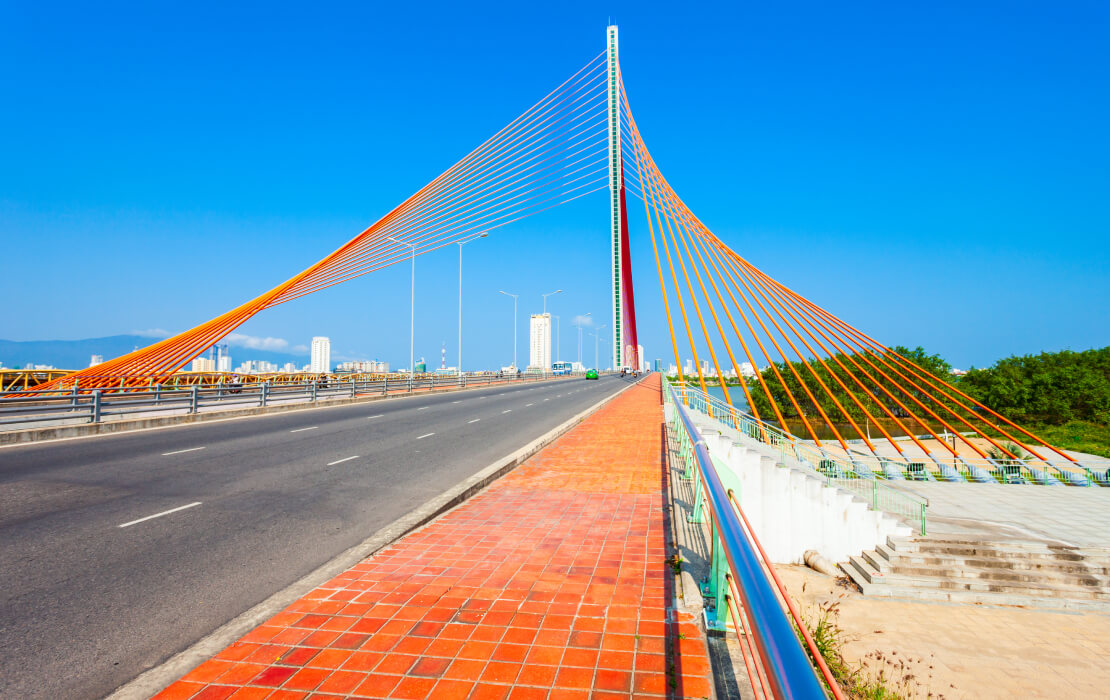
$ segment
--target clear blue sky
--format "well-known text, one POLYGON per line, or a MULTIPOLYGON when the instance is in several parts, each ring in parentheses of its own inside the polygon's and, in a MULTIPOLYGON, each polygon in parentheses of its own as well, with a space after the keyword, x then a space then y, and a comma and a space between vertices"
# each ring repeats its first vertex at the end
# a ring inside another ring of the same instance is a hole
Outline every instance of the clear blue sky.
MULTIPOLYGON (((602 50, 607 20, 620 25, 622 65, 633 111, 660 167, 691 208, 728 244, 776 278, 889 344, 920 344, 959 365, 986 365, 1007 354, 1110 345, 1110 6, 1106 3, 727 3, 695 9, 639 2, 503 5, 259 3, 228 9, 221 3, 50 4, 8 3, 0 27, 0 231, 3 237, 0 337, 15 340, 92 337, 146 329, 185 330, 269 288, 338 246, 470 150, 602 50)), ((539 310, 541 293, 563 287, 548 308, 562 317, 562 357, 574 359, 576 313, 608 317, 607 199, 602 194, 501 230, 465 249, 465 366, 493 366, 511 361, 511 303, 497 289, 522 293, 519 330, 521 363, 527 362, 527 313, 539 310)), ((408 362, 408 265, 385 270, 260 315, 239 332, 304 345, 315 335, 331 336, 334 356, 408 362)), ((443 340, 453 365, 456 349, 457 257, 449 250, 417 258, 417 352, 436 365, 443 340)), ((668 357, 650 248, 641 212, 632 218, 633 254, 642 340, 650 357, 668 357)))

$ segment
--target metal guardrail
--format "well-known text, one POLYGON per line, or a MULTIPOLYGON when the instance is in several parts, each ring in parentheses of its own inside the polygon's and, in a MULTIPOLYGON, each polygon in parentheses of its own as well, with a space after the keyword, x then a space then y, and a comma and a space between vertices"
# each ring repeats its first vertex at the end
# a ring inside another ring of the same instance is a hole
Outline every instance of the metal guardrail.
POLYGON ((421 392, 540 381, 583 376, 581 372, 568 375, 553 375, 549 373, 526 373, 516 377, 487 374, 475 376, 439 375, 394 379, 337 381, 333 380, 289 383, 231 384, 204 387, 196 385, 180 388, 166 388, 161 385, 123 392, 74 389, 68 392, 45 395, 25 392, 0 392, 0 431, 16 430, 29 424, 44 427, 85 423, 98 423, 124 416, 140 416, 147 413, 182 411, 191 414, 212 406, 231 408, 256 406, 263 407, 277 403, 304 402, 311 403, 336 398, 381 395, 401 395, 421 392))
MULTIPOLYGON (((711 573, 702 592, 713 605, 707 616, 710 626, 723 629, 726 614, 732 616, 754 693, 778 698, 826 698, 818 670, 836 698, 842 697, 830 672, 766 556, 733 497, 737 484, 726 485, 727 470, 719 470, 695 427, 688 408, 679 401, 672 401, 675 430, 679 438, 680 453, 686 461, 687 477, 697 476, 700 494, 694 500, 707 503, 711 522, 712 554, 711 573), (809 654, 798 639, 798 632, 805 638, 809 654)), ((665 385, 664 398, 668 397, 672 387, 665 385)))
POLYGON ((888 478, 867 468, 864 464, 839 458, 809 443, 749 415, 695 388, 687 386, 675 386, 667 381, 666 388, 673 400, 737 430, 741 435, 778 450, 780 463, 785 463, 789 456, 817 472, 829 486, 849 491, 868 503, 873 510, 879 510, 899 516, 911 523, 916 523, 916 529, 922 535, 927 534, 927 499, 901 488, 893 488, 882 481, 888 478))

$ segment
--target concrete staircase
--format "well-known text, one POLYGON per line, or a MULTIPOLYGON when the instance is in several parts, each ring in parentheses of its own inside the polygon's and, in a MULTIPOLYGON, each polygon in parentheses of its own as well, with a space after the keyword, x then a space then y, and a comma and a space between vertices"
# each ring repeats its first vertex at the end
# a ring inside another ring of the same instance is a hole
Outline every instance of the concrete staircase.
POLYGON ((865 595, 972 603, 1059 609, 1110 610, 1110 549, 1073 547, 1032 541, 993 541, 956 536, 888 538, 886 544, 852 557, 842 567, 865 595))

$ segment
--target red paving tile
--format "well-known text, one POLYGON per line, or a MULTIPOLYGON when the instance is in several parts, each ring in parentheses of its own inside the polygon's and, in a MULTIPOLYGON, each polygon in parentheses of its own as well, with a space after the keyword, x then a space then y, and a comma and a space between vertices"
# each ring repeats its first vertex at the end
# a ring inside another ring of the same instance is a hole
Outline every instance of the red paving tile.
POLYGON ((496 698, 708 697, 713 691, 703 635, 690 620, 668 618, 673 588, 665 563, 668 548, 659 381, 654 375, 617 398, 523 465, 453 511, 344 572, 278 614, 161 693, 158 698, 257 697, 496 698), (677 678, 667 677, 667 667, 681 669, 677 678))

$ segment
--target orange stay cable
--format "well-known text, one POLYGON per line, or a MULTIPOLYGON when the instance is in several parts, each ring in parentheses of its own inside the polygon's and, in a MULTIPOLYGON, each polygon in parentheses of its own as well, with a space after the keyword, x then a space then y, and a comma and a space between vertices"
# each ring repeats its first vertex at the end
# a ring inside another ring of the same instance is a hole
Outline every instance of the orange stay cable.
MULTIPOLYGON (((923 420, 887 389, 883 383, 876 379, 855 361, 854 356, 857 356, 888 382, 946 429, 959 437, 970 447, 985 457, 979 448, 972 443, 932 409, 871 361, 869 352, 863 347, 864 353, 858 353, 852 347, 855 343, 795 302, 779 288, 777 295, 798 312, 804 315, 815 324, 814 328, 868 378, 904 411, 914 419, 954 456, 958 456, 957 451, 944 440, 940 438, 928 423, 923 420), (829 338, 820 328, 827 330, 834 338, 829 338), (835 339, 839 339, 844 342, 843 348, 835 339)), ((781 288, 774 281, 763 273, 755 270, 769 285, 781 288)), ((944 405, 915 384, 910 384, 940 406, 944 405)), ((928 450, 921 446, 928 455, 928 450)))
MULTIPOLYGON (((753 295, 749 298, 751 291, 743 280, 736 273, 728 256, 721 254, 725 270, 729 273, 729 277, 769 340, 779 353, 785 365, 795 378, 826 425, 833 433, 841 448, 847 452, 849 448, 844 438, 821 406, 793 363, 787 357, 785 352, 779 344, 751 303, 752 298, 765 314, 767 313, 758 298, 753 295), (743 285, 748 295, 740 291, 740 285, 743 285)), ((810 372, 816 376, 814 371, 795 348, 796 353, 810 372)), ((772 365, 784 389, 786 385, 773 362, 772 365)), ((804 420, 804 412, 796 405, 796 409, 804 420)), ((767 316, 775 324, 773 317, 767 316)))
MULTIPOLYGON (((816 330, 826 341, 831 342, 818 328, 810 329, 805 322, 793 313, 790 306, 765 286, 757 276, 752 275, 753 267, 742 260, 742 264, 748 271, 749 279, 760 291, 769 304, 775 305, 777 300, 780 307, 806 333, 852 382, 859 386, 866 395, 926 454, 931 453, 916 436, 867 386, 859 377, 843 364, 835 352, 830 350, 811 331, 816 330)), ((815 355, 829 374, 870 420, 874 421, 877 427, 888 441, 900 454, 904 454, 888 432, 862 404, 843 382, 840 377, 812 348, 799 333, 801 340, 815 355)), ((903 409, 932 435, 932 429, 914 413, 891 394, 887 393, 903 409)), ((885 388, 848 356, 846 356, 856 368, 885 392, 885 388)))
MULTIPOLYGON (((960 401, 946 390, 946 387, 966 398, 1059 455, 1074 463, 1076 460, 1033 434, 985 406, 953 386, 942 382, 909 360, 823 310, 807 300, 801 299, 805 304, 833 323, 843 328, 854 336, 863 338, 866 345, 879 349, 876 357, 919 391, 925 394, 980 436, 1012 458, 1017 458, 978 427, 970 422, 945 403, 935 398, 899 371, 881 359, 883 355, 893 358, 895 362, 926 383, 956 405, 1028 451, 1044 462, 1043 457, 1028 445, 994 424, 960 401)), ((980 449, 974 448, 977 452, 986 457, 980 449)))
MULTIPOLYGON (((655 238, 655 230, 649 210, 647 197, 643 197, 642 201, 644 205, 645 215, 649 228, 654 256, 661 289, 661 294, 664 305, 668 328, 675 358, 676 367, 680 377, 682 377, 682 366, 675 335, 669 303, 655 238)), ((642 192, 643 190, 643 177, 641 168, 637 168, 642 192)), ((637 149, 640 143, 636 141, 637 149)))
MULTIPOLYGON (((652 201, 652 208, 656 215, 660 240, 662 241, 672 279, 691 350, 701 389, 704 393, 708 394, 701 368, 696 348, 686 312, 685 305, 678 282, 666 237, 663 233, 663 224, 659 221, 661 208, 656 200, 657 192, 649 174, 648 183, 652 201)), ((678 368, 682 375, 682 367, 678 368)))
MULTIPOLYGON (((669 210, 664 200, 663 208, 668 233, 675 248, 675 254, 679 261, 701 329, 714 365, 715 372, 729 405, 733 406, 726 387, 724 386, 723 377, 712 341, 706 328, 696 293, 691 282, 681 253, 678 248, 678 244, 671 223, 673 214, 669 210)), ((654 166, 651 171, 658 177, 662 176, 654 166)), ((702 289, 704 294, 704 285, 702 289)))

